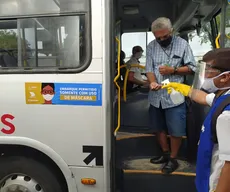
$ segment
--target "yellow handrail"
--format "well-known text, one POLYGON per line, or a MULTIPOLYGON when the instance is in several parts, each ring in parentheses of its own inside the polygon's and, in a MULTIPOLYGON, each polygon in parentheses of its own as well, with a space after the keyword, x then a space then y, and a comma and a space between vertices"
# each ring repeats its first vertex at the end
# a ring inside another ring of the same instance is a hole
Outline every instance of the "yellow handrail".
MULTIPOLYGON (((215 42, 216 44, 216 48, 219 49, 220 47, 219 41, 220 37, 220 32, 216 38, 215 42)), ((226 34, 226 36, 229 40, 230 39, 230 35, 226 34)))
POLYGON ((120 41, 116 36, 116 41, 118 45, 117 56, 117 74, 115 78, 114 77, 114 82, 117 88, 118 94, 117 92, 118 102, 117 100, 118 106, 118 111, 117 122, 117 126, 114 132, 114 134, 115 138, 120 127, 120 113, 121 97, 120 99, 121 95, 121 91, 120 87, 117 82, 117 81, 120 77, 120 54, 121 52, 120 41))
POLYGON ((124 80, 123 96, 123 100, 126 101, 127 99, 127 89, 126 91, 127 87, 128 75, 131 67, 136 67, 140 68, 145 69, 145 66, 143 66, 139 64, 132 64, 130 65, 123 65, 121 66, 123 69, 123 66, 125 67, 129 66, 129 68, 127 68, 124 80))
POLYGON ((217 36, 215 41, 216 47, 217 48, 218 48, 219 50, 220 46, 219 42, 220 34, 219 32, 218 36, 217 36))
MULTIPOLYGON (((220 48, 219 40, 220 36, 220 32, 216 38, 215 42, 216 46, 216 48, 220 48)), ((230 39, 230 35, 226 34, 226 36, 229 40, 230 39)))

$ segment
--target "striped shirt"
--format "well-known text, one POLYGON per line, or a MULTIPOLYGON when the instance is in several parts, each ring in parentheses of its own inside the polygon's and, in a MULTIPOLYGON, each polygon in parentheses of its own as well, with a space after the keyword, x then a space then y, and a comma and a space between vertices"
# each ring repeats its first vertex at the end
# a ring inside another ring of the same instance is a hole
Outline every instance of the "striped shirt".
MULTIPOLYGON (((146 74, 151 72, 155 74, 157 82, 159 83, 168 78, 170 82, 174 82, 183 83, 184 81, 184 76, 180 75, 164 75, 164 76, 159 73, 159 66, 164 65, 169 65, 173 67, 182 67, 182 61, 184 61, 184 66, 188 66, 192 71, 196 72, 196 63, 190 46, 187 41, 186 41, 180 37, 174 36, 171 45, 166 48, 162 48, 156 40, 154 40, 148 44, 146 52, 146 74)), ((170 98, 170 95, 168 94, 166 89, 162 89, 157 91, 150 91, 148 99, 151 105, 155 107, 159 108, 161 104, 163 109, 174 107, 181 104, 181 103, 175 105, 170 98)), ((182 103, 185 101, 183 99, 182 103)))

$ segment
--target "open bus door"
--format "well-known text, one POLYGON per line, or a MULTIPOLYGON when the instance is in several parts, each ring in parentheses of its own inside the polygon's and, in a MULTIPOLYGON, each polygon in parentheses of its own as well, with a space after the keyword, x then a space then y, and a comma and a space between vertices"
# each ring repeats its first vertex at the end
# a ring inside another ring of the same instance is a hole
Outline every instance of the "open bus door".
MULTIPOLYGON (((200 106, 196 104, 192 104, 192 113, 195 114, 193 123, 189 122, 194 128, 194 132, 191 133, 195 139, 191 142, 185 135, 179 154, 180 167, 168 177, 161 174, 161 165, 154 165, 149 163, 149 159, 153 156, 159 154, 160 150, 159 145, 157 145, 156 138, 149 130, 148 125, 148 104, 147 95, 149 94, 144 91, 140 90, 127 95, 125 87, 129 70, 128 67, 126 73, 124 80, 125 82, 123 87, 119 87, 124 91, 117 96, 116 110, 114 114, 117 114, 116 123, 114 134, 116 138, 116 169, 118 172, 116 181, 118 189, 123 192, 134 191, 146 191, 165 192, 169 190, 182 192, 184 191, 191 192, 195 192, 195 163, 188 160, 196 160, 196 148, 202 123, 209 108, 200 106), (188 156, 190 153, 191 157, 188 156), (194 151, 191 150, 192 147, 194 151)), ((193 28, 189 28, 192 26, 183 26, 183 21, 179 18, 177 22, 174 22, 174 27, 178 29, 178 34, 182 36, 184 39, 188 40, 188 33, 193 30, 197 30, 198 35, 201 27, 208 33, 208 37, 213 48, 223 47, 223 43, 221 39, 225 35, 225 45, 230 36, 226 35, 226 28, 223 28, 223 23, 226 23, 227 5, 226 0, 220 0, 217 2, 209 2, 213 7, 209 7, 209 12, 206 14, 208 4, 203 4, 198 8, 197 8, 196 4, 190 4, 185 10, 189 11, 191 8, 199 9, 195 15, 191 12, 188 16, 190 18, 194 16, 200 22, 193 28), (221 13, 221 20, 219 20, 220 15, 221 13)), ((125 25, 121 19, 121 31, 123 36, 125 32, 125 25)), ((123 49, 123 37, 115 40, 121 44, 120 48, 123 49)), ((144 69, 144 67, 137 64, 135 67, 139 67, 144 69)), ((193 79, 190 78, 188 83, 192 83, 193 79)), ((127 66, 117 65, 121 68, 127 66)), ((137 31, 137 29, 133 29, 133 32, 137 31)), ((148 30, 146 30, 146 35, 147 36, 148 30)), ((183 17, 185 17, 185 13, 183 13, 183 17)))

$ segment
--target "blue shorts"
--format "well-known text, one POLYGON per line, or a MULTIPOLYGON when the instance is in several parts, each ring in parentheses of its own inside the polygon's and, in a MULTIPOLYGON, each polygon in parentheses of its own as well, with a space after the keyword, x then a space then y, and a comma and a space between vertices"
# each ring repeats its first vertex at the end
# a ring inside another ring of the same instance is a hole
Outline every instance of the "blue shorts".
POLYGON ((149 116, 150 122, 150 126, 151 130, 155 133, 160 132, 167 132, 169 135, 177 137, 186 136, 186 104, 184 103, 180 105, 175 107, 164 109, 162 109, 161 105, 159 108, 153 107, 155 106, 150 105, 149 109, 149 113, 150 117, 149 116))

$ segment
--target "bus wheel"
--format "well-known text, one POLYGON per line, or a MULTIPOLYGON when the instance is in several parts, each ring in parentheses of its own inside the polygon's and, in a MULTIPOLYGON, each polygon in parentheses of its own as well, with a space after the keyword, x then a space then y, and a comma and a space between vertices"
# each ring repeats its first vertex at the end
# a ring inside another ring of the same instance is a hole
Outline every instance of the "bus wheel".
POLYGON ((12 157, 6 157, 2 156, 4 157, 0 157, 0 191, 3 192, 64 192, 62 188, 60 183, 53 173, 45 165, 38 162, 32 159, 27 158, 18 156, 12 157))

